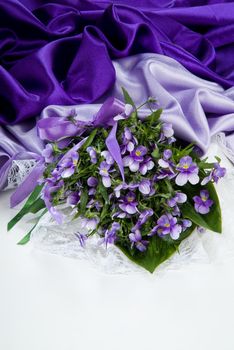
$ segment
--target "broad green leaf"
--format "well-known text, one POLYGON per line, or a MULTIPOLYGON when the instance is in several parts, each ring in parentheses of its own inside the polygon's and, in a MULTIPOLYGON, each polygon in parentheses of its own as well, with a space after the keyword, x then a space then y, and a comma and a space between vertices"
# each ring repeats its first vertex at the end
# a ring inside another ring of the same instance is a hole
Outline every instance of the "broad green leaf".
POLYGON ((7 230, 10 231, 23 217, 25 215, 30 212, 35 213, 39 210, 35 211, 37 207, 37 205, 41 206, 42 209, 43 207, 41 202, 45 203, 41 200, 40 199, 36 206, 35 204, 37 199, 42 189, 43 185, 39 185, 41 186, 37 186, 28 198, 26 202, 22 208, 13 219, 9 222, 7 226, 7 230))
POLYGON ((24 245, 29 242, 31 235, 32 231, 34 230, 37 225, 39 220, 47 211, 47 210, 48 209, 44 210, 42 214, 39 217, 37 222, 27 234, 16 244, 20 245, 24 245))
POLYGON ((174 240, 170 239, 167 241, 157 236, 152 237, 148 246, 146 252, 141 252, 134 250, 134 251, 127 247, 122 246, 117 243, 118 248, 132 261, 145 269, 150 272, 153 273, 158 266, 165 261, 177 251, 180 244, 182 240, 188 237, 194 230, 195 226, 189 228, 181 235, 180 239, 172 241, 174 240))
POLYGON ((218 233, 222 233, 222 223, 221 210, 218 197, 214 186, 212 183, 208 183, 206 186, 202 186, 198 185, 194 186, 190 185, 186 185, 186 191, 184 191, 188 197, 188 201, 181 206, 181 210, 183 214, 183 216, 189 219, 197 225, 218 233), (199 195, 202 189, 206 189, 209 191, 210 197, 214 202, 209 213, 207 214, 200 214, 196 212, 193 204, 194 202, 192 198, 196 195, 199 195))
POLYGON ((131 105, 135 108, 135 104, 134 102, 125 88, 122 87, 122 89, 125 101, 126 104, 130 104, 131 105))

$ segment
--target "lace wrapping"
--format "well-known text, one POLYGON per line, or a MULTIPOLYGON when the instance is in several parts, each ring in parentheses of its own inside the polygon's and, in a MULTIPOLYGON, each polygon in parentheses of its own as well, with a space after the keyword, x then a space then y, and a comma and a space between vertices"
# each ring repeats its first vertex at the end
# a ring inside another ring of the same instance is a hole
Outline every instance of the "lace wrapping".
POLYGON ((23 181, 30 173, 36 164, 36 162, 33 158, 28 160, 14 160, 13 159, 11 168, 8 174, 7 182, 8 182, 6 187, 5 190, 12 189, 18 187, 23 181))

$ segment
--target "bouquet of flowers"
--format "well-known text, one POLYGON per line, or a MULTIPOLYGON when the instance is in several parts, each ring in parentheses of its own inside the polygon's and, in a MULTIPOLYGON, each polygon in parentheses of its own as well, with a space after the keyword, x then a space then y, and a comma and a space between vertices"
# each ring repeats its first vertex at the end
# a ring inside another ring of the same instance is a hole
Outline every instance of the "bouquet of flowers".
MULTIPOLYGON (((40 212, 41 217, 47 210, 59 224, 63 221, 63 214, 59 209, 62 203, 72 207, 71 215, 73 219, 79 217, 86 233, 79 230, 76 234, 78 244, 85 248, 86 241, 94 234, 100 236, 99 243, 104 245, 115 244, 129 259, 151 272, 179 249, 180 243, 192 233, 196 227, 200 230, 207 229, 221 233, 221 212, 217 195, 213 184, 225 175, 226 169, 220 166, 220 159, 215 163, 208 163, 206 159, 201 159, 198 154, 196 145, 190 144, 185 146, 174 137, 174 131, 171 124, 160 121, 162 109, 153 110, 156 101, 151 97, 142 105, 137 107, 125 89, 123 89, 125 104, 113 98, 108 99, 94 117, 88 121, 73 113, 67 117, 41 119, 38 123, 38 134, 47 144, 40 159, 30 175, 12 196, 12 206, 17 205, 31 190, 32 192, 22 209, 8 225, 9 230, 26 214, 40 212), (152 113, 141 119, 138 114, 140 108, 147 103, 152 113)), ((30 240, 31 230, 18 244, 24 244, 30 240)))

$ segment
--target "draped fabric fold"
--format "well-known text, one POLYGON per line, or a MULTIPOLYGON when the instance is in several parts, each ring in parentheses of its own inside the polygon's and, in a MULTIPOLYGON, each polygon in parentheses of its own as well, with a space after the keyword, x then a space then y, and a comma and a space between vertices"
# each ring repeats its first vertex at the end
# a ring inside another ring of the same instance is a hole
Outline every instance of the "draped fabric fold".
MULTIPOLYGON (((86 124, 92 121, 95 115, 100 121, 99 114, 108 119, 112 116, 121 112, 124 106, 112 104, 113 99, 108 99, 105 105, 101 108, 103 102, 110 96, 123 100, 121 86, 125 87, 138 105, 146 101, 149 96, 157 97, 157 107, 163 108, 163 120, 172 123, 177 137, 190 142, 195 142, 205 154, 209 147, 211 136, 221 132, 225 132, 227 145, 232 151, 232 160, 234 153, 234 88, 224 90, 220 85, 200 78, 192 74, 176 61, 168 57, 156 54, 140 54, 112 62, 116 73, 116 82, 113 88, 97 103, 66 106, 51 105, 46 107, 41 114, 39 135, 43 139, 57 140, 61 132, 61 127, 56 128, 56 120, 60 117, 60 126, 63 125, 63 134, 69 136, 77 132, 77 127, 68 122, 67 118, 71 116, 77 116, 80 122, 86 124)), ((22 155, 28 154, 30 159, 32 152, 40 155, 43 145, 32 122, 27 121, 18 125, 0 127, 0 190, 6 183, 6 178, 13 159, 22 159, 22 155)), ((150 111, 143 107, 140 113, 143 118, 150 111)))
POLYGON ((226 89, 234 85, 234 2, 218 0, 203 1, 185 0, 171 0, 155 1, 151 0, 110 1, 64 0, 6 0, 0 2, 0 80, 1 84, 0 95, 0 124, 4 125, 17 123, 30 118, 34 118, 47 106, 52 104, 67 105, 86 103, 91 103, 101 98, 115 85, 115 71, 111 60, 145 52, 152 52, 172 57, 182 64, 191 72, 205 79, 216 82, 226 89))

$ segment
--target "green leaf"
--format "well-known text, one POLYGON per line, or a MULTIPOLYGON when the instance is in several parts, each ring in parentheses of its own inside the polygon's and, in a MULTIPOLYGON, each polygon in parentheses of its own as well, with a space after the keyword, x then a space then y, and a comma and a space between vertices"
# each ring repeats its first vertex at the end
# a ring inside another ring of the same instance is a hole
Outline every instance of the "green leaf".
POLYGON ((40 199, 39 199, 38 203, 37 200, 37 199, 42 189, 43 185, 39 185, 41 186, 37 186, 28 198, 26 202, 22 208, 13 219, 9 222, 7 226, 7 230, 10 231, 23 217, 25 215, 30 212, 35 213, 39 210, 45 207, 45 204, 43 207, 41 202, 45 203, 40 199), (36 210, 37 208, 38 206, 40 209, 36 210))
POLYGON ((32 232, 37 225, 39 220, 47 211, 47 210, 48 209, 44 210, 42 214, 39 217, 37 221, 37 222, 27 234, 16 244, 20 245, 24 245, 29 242, 31 235, 32 232))
POLYGON ((146 251, 147 252, 140 252, 136 250, 133 250, 126 246, 122 246, 118 243, 116 243, 117 247, 132 261, 145 269, 150 272, 153 273, 158 266, 165 261, 177 251, 181 242, 190 235, 195 230, 195 225, 193 225, 181 234, 179 240, 173 240, 168 236, 164 239, 157 236, 153 236, 150 240, 150 242, 146 251))
POLYGON ((135 108, 136 108, 135 104, 133 100, 130 96, 126 89, 122 87, 122 89, 125 101, 126 104, 130 104, 131 105, 135 108))
POLYGON ((82 215, 84 214, 86 210, 86 206, 88 201, 88 192, 85 188, 84 190, 82 190, 80 202, 79 207, 79 214, 82 215))
POLYGON ((160 153, 158 148, 155 148, 153 152, 151 153, 152 157, 156 159, 160 158, 160 153))
POLYGON ((82 147, 80 148, 85 149, 91 145, 92 144, 95 137, 97 133, 98 129, 97 128, 93 130, 90 134, 85 142, 82 146, 82 147))
POLYGON ((161 109, 159 109, 153 112, 152 113, 152 114, 147 117, 146 121, 150 123, 150 125, 153 125, 157 123, 161 115, 163 110, 161 109))
POLYGON ((136 250, 132 251, 130 248, 121 246, 117 244, 116 244, 123 253, 132 261, 145 269, 150 272, 153 273, 157 266, 158 266, 163 262, 169 258, 174 252, 175 254, 176 249, 173 245, 169 244, 161 239, 157 236, 155 236, 151 238, 151 239, 147 249, 146 252, 141 252, 136 250))
POLYGON ((109 198, 107 190, 102 183, 103 182, 99 182, 97 189, 98 191, 102 196, 104 200, 104 202, 109 203, 109 198))
POLYGON ((205 186, 195 185, 197 186, 187 185, 185 186, 186 190, 184 191, 188 197, 188 201, 181 206, 181 210, 183 214, 183 216, 189 219, 197 225, 218 233, 222 233, 222 223, 221 210, 218 197, 214 185, 211 183, 209 183, 205 186), (204 215, 200 214, 196 212, 193 203, 193 196, 198 195, 202 189, 206 189, 209 191, 210 197, 214 202, 209 213, 204 215))

